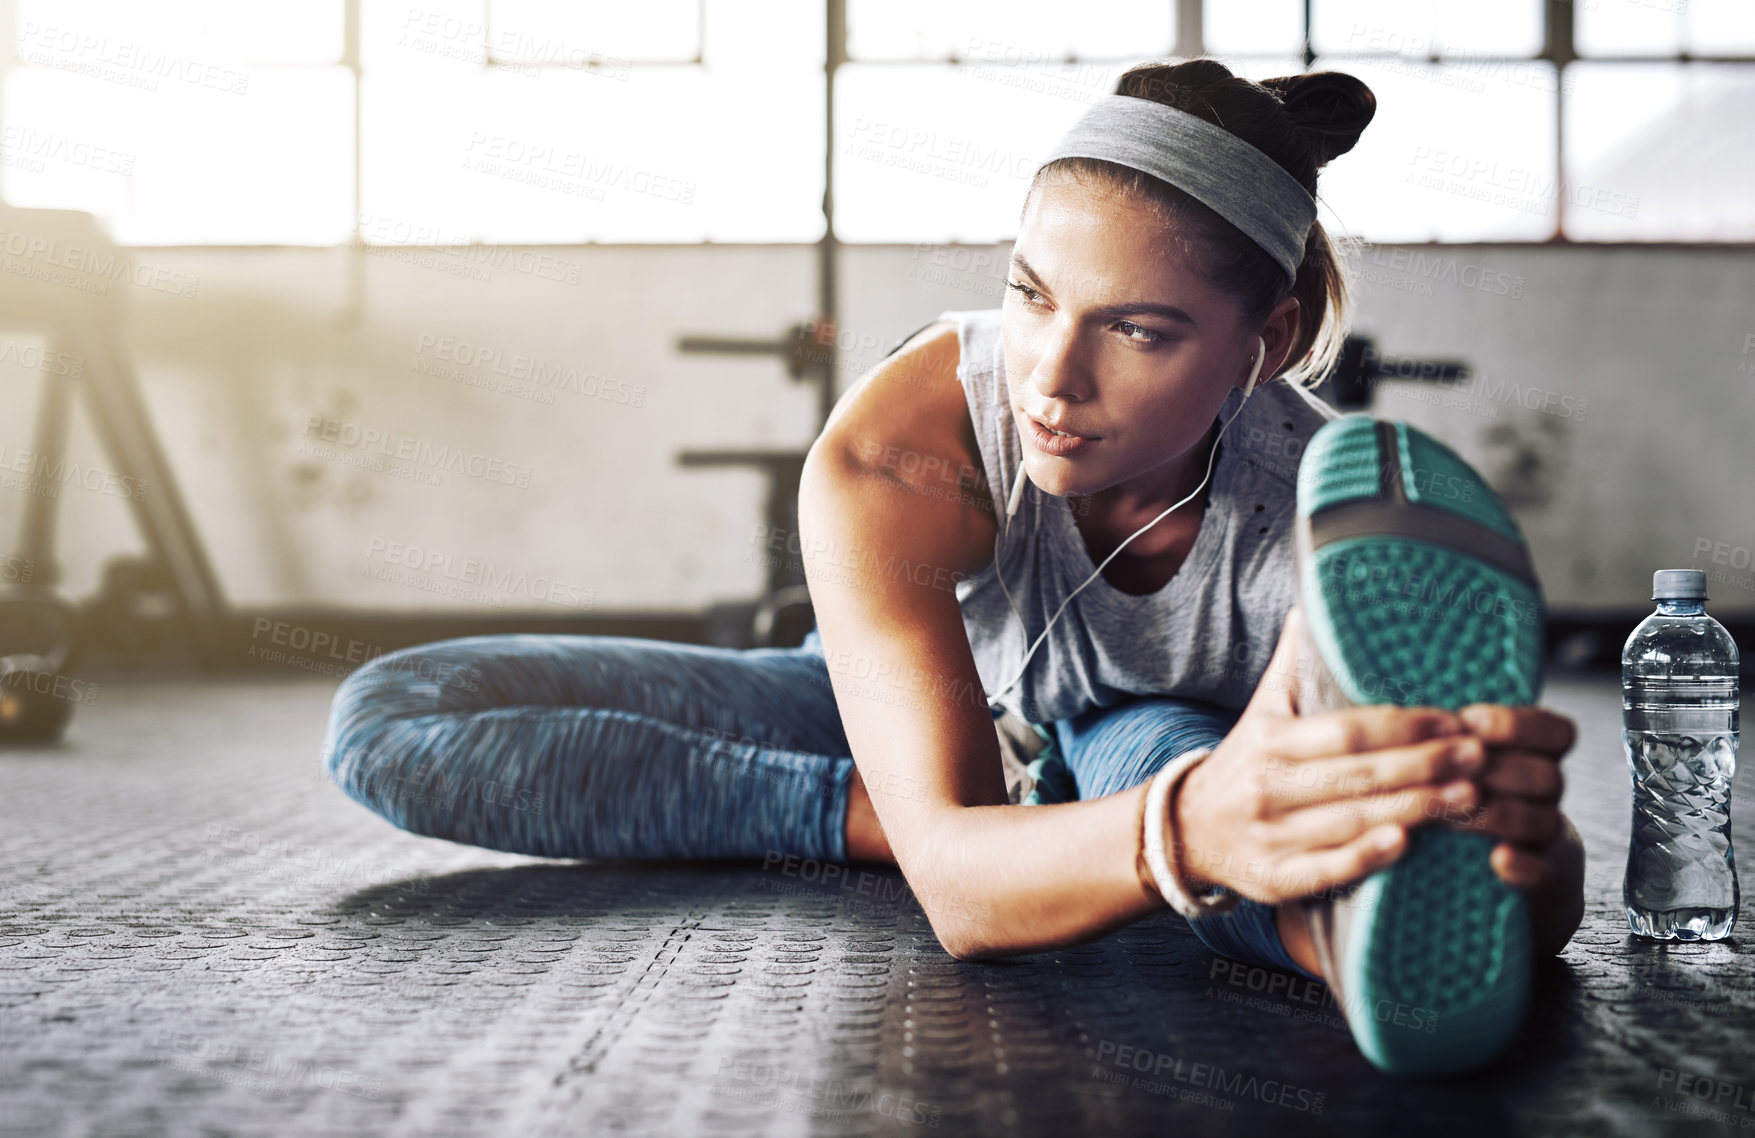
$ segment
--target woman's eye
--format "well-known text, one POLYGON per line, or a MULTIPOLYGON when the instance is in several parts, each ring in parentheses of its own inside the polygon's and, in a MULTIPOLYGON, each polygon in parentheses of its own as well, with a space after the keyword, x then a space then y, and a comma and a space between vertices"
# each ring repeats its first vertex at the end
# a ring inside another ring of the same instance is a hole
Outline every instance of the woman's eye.
POLYGON ((1041 294, 1021 283, 1008 281, 1008 286, 1024 295, 1027 302, 1034 304, 1036 297, 1041 294))
POLYGON ((1156 343, 1164 338, 1161 334, 1128 321, 1122 321, 1116 326, 1125 330, 1131 328, 1145 333, 1151 338, 1142 342, 1151 343, 1156 343))

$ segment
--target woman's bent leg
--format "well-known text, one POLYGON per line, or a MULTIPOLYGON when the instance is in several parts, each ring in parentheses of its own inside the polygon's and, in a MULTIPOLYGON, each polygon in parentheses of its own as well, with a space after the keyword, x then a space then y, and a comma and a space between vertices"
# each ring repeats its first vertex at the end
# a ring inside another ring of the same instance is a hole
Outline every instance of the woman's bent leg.
MULTIPOLYGON (((1202 702, 1168 697, 1143 697, 1112 708, 1094 708, 1053 725, 1059 749, 1078 786, 1080 799, 1098 798, 1144 783, 1176 757, 1201 747, 1217 746, 1242 713, 1202 702)), ((1275 906, 1243 897, 1229 912, 1190 919, 1190 927, 1210 950, 1230 959, 1292 971, 1320 981, 1321 976, 1295 961, 1281 941, 1275 906)))
POLYGON ((411 832, 512 852, 566 858, 742 858, 790 854, 844 862, 847 798, 854 767, 819 647, 733 650, 629 637, 578 635, 502 635, 458 638, 405 649, 372 660, 343 681, 332 706, 324 759, 331 776, 350 797, 411 832))

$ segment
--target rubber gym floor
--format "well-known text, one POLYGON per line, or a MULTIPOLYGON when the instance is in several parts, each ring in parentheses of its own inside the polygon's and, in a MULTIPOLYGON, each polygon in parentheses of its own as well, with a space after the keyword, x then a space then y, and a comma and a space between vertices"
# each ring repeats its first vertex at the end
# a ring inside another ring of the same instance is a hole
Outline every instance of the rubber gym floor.
MULTIPOLYGON (((1755 1129, 1755 974, 1737 936, 1719 943, 1662 946, 1629 938, 1620 901, 1630 802, 1614 676, 1551 680, 1543 701, 1579 720, 1563 805, 1588 844, 1587 919, 1563 956, 1541 962, 1535 1008, 1513 1049, 1489 1070, 1450 1081, 1404 1081, 1377 1074, 1356 1050, 1325 987, 1217 959, 1168 911, 1092 943, 989 963, 961 963, 944 954, 898 873, 793 863, 591 863, 526 858, 405 834, 341 795, 317 764, 333 680, 123 678, 101 681, 58 746, 0 749, 0 1131, 8 1135, 965 1135, 1405 1133, 1483 1136, 1700 1134, 1755 1129)), ((1746 770, 1736 778, 1734 831, 1748 835, 1753 792, 1746 770)))

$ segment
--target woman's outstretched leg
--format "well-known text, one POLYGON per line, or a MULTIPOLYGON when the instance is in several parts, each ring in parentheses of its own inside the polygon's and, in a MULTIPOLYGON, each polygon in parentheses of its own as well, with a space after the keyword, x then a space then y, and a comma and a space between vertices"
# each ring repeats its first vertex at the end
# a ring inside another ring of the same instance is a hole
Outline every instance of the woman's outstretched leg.
POLYGON ((458 638, 409 648, 374 659, 343 682, 332 707, 323 760, 332 778, 350 797, 411 832, 512 852, 567 858, 740 858, 783 853, 845 862, 849 785, 855 771, 815 634, 801 648, 736 650, 627 637, 576 635, 505 635, 458 638))

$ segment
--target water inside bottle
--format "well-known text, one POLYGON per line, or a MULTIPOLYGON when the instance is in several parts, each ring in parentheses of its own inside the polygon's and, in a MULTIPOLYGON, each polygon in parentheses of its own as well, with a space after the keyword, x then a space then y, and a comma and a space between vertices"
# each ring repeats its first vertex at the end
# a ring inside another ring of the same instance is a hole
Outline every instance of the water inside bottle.
POLYGON ((1661 939, 1715 940, 1730 934, 1740 900, 1731 845, 1729 806, 1738 735, 1738 678, 1734 675, 1635 678, 1624 685, 1624 744, 1633 781, 1632 837, 1623 893, 1633 932, 1661 939))

